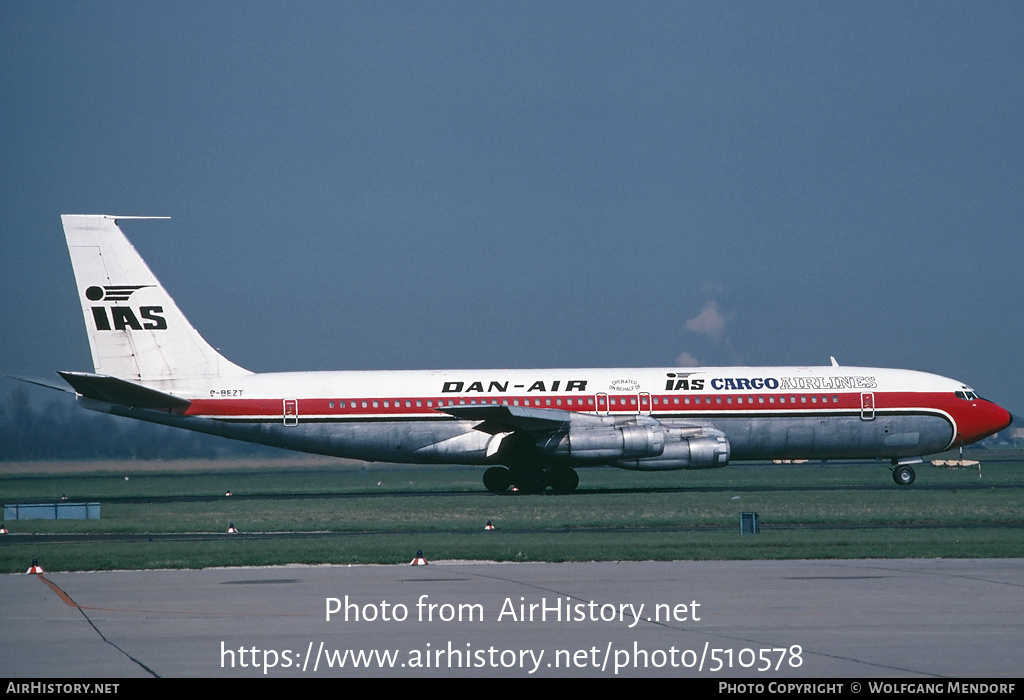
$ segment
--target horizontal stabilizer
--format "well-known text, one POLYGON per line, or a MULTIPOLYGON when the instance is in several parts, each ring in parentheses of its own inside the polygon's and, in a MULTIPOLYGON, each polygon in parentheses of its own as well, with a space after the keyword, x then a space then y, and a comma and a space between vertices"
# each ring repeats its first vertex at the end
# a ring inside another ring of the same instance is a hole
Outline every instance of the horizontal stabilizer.
POLYGON ((570 422, 571 418, 570 412, 558 409, 549 409, 486 404, 482 405, 463 405, 438 408, 438 410, 464 420, 480 420, 484 422, 474 427, 477 430, 491 434, 519 431, 535 432, 555 430, 570 422))
POLYGON ((65 385, 57 383, 55 380, 50 380, 31 377, 27 377, 12 375, 0 375, 10 379, 27 383, 46 388, 56 390, 67 393, 75 393, 65 385))
POLYGON ((142 386, 116 377, 79 372, 59 371, 59 375, 72 386, 77 393, 85 397, 109 403, 149 409, 179 409, 188 407, 191 402, 185 399, 142 386))

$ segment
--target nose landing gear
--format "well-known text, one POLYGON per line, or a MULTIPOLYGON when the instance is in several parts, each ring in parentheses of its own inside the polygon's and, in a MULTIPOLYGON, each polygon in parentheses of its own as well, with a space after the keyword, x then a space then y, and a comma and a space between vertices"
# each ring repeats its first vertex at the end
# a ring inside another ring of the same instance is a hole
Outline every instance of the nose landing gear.
POLYGON ((896 484, 900 486, 908 486, 912 484, 916 477, 915 471, 912 467, 905 465, 896 466, 892 471, 893 479, 896 484))

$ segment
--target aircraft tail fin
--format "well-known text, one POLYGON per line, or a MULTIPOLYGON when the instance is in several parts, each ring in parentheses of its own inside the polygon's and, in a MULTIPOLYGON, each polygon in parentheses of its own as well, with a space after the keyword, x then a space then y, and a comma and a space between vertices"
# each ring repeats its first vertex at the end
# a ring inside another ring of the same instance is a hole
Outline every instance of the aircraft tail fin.
POLYGON ((156 217, 120 217, 101 215, 62 215, 62 221, 75 275, 96 373, 136 382, 184 382, 221 377, 246 375, 251 373, 228 361, 204 340, 188 321, 117 225, 118 219, 156 217))

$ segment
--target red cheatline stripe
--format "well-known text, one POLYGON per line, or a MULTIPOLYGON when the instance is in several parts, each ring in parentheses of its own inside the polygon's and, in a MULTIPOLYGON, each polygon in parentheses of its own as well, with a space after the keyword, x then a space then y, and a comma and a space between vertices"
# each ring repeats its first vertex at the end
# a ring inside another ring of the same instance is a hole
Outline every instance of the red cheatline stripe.
MULTIPOLYGON (((502 405, 518 405, 531 408, 549 408, 571 412, 625 414, 636 413, 640 404, 614 405, 577 404, 580 399, 594 399, 593 395, 537 397, 533 396, 471 397, 463 395, 458 397, 413 397, 311 398, 298 399, 300 414, 307 417, 358 416, 414 416, 438 418, 443 416, 441 409, 448 407, 448 400, 454 401, 453 406, 492 405, 495 399, 502 405), (406 400, 414 405, 405 407, 406 400), (428 400, 435 405, 426 406, 428 400)), ((687 414, 780 413, 862 411, 860 393, 841 393, 796 391, 765 394, 695 394, 680 396, 680 404, 673 403, 676 395, 651 394, 659 403, 645 403, 642 410, 658 414, 687 414), (831 402, 832 395, 839 396, 839 402, 831 402), (755 398, 755 403, 748 403, 747 398, 755 398), (684 397, 692 400, 689 404, 683 402, 684 397), (819 398, 817 402, 810 401, 811 397, 819 398), (763 397, 764 403, 756 400, 763 397)), ((194 399, 186 414, 217 418, 280 419, 283 414, 282 398, 260 399, 194 399)), ((879 412, 894 410, 951 411, 958 407, 960 400, 946 393, 930 392, 864 392, 874 394, 874 411, 879 412)), ((636 394, 614 397, 621 399, 637 398, 636 394)))

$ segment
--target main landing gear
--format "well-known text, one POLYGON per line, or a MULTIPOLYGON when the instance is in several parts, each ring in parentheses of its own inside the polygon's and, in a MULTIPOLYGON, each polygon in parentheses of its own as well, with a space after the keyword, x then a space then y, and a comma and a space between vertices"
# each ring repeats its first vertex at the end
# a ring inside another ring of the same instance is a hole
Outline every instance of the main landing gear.
POLYGON ((566 467, 555 467, 545 470, 540 468, 517 466, 510 469, 504 467, 496 466, 487 469, 483 476, 483 483, 488 490, 494 493, 503 493, 511 486, 516 487, 519 492, 527 494, 540 494, 549 486, 555 494, 568 494, 577 488, 579 481, 578 475, 573 469, 566 467))
POLYGON ((900 486, 908 486, 912 484, 916 477, 915 471, 912 467, 905 465, 896 466, 892 471, 893 479, 896 484, 900 486))

